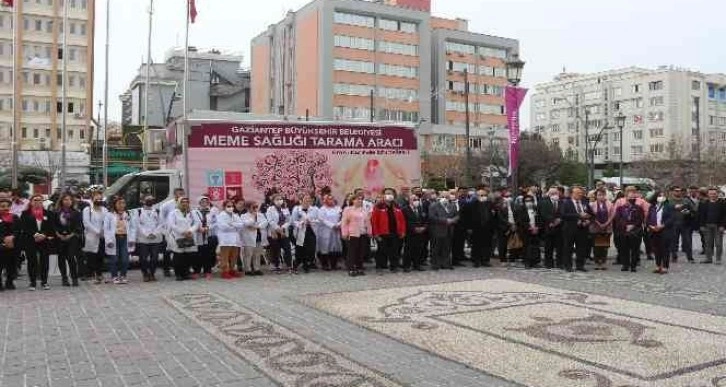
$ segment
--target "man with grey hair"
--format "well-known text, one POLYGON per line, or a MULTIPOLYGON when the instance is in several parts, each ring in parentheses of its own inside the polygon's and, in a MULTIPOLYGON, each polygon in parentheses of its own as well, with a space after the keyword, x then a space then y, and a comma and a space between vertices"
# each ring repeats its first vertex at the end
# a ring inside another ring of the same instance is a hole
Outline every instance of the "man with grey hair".
POLYGON ((556 267, 561 267, 563 263, 563 243, 562 220, 562 192, 559 187, 553 186, 548 191, 545 198, 541 199, 539 205, 540 212, 544 225, 543 236, 545 247, 545 267, 550 269, 556 267))

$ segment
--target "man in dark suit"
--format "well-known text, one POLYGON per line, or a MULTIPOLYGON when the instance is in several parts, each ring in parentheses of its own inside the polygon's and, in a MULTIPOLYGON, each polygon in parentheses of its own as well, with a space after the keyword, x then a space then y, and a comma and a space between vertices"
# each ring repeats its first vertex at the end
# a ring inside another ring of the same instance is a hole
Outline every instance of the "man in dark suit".
POLYGON ((445 191, 440 194, 439 201, 430 205, 429 212, 429 228, 432 244, 432 260, 431 265, 433 270, 444 269, 453 269, 451 256, 452 250, 451 245, 453 234, 454 225, 459 221, 459 215, 455 203, 451 203, 448 197, 448 193, 445 191))
MULTIPOLYGON (((462 261, 466 260, 465 247, 467 236, 467 225, 463 222, 459 222, 454 225, 452 240, 452 258, 453 266, 464 266, 462 261)), ((461 187, 456 191, 450 192, 451 204, 456 207, 456 210, 461 213, 470 204, 467 195, 467 188, 461 187)))
POLYGON ((427 238, 427 222, 426 213, 424 212, 420 198, 415 195, 409 196, 409 202, 402 209, 407 224, 407 228, 405 240, 405 249, 403 257, 403 268, 404 272, 410 272, 412 269, 416 271, 425 271, 422 267, 423 254, 424 244, 427 238))
POLYGON ((562 268, 563 262, 563 233, 562 212, 563 202, 561 192, 558 187, 551 187, 548 192, 547 196, 539 201, 538 207, 544 226, 541 237, 544 239, 545 247, 545 267, 549 269, 556 267, 562 268))
POLYGON ((584 189, 580 187, 576 187, 572 189, 571 197, 563 203, 562 215, 563 225, 563 268, 569 272, 573 272, 573 267, 572 256, 574 251, 576 256, 575 267, 576 271, 586 272, 585 263, 589 253, 588 249, 589 227, 593 214, 589 205, 584 199, 584 189))
POLYGON ((492 243, 494 223, 494 209, 489 197, 489 191, 487 187, 479 187, 477 194, 477 199, 463 209, 462 220, 466 225, 465 227, 470 230, 471 234, 472 248, 471 254, 474 267, 491 267, 490 261, 492 252, 492 243))
POLYGON ((523 206, 515 206, 515 216, 518 232, 522 238, 524 245, 524 260, 525 268, 529 269, 539 267, 540 257, 541 232, 543 229, 543 221, 536 204, 535 200, 535 196, 528 194, 523 197, 523 206))
POLYGON ((704 238, 706 259, 700 263, 709 264, 714 263, 714 253, 717 265, 721 263, 723 252, 723 235, 726 225, 726 208, 723 201, 719 199, 719 192, 717 188, 708 188, 707 200, 700 203, 698 210, 698 215, 700 230, 704 238))
POLYGON ((37 194, 32 196, 29 208, 21 215, 21 232, 23 240, 23 245, 27 255, 28 265, 29 289, 35 291, 37 277, 40 277, 41 283, 44 290, 50 289, 48 282, 49 260, 49 255, 53 246, 56 235, 53 223, 53 214, 43 208, 43 197, 37 194))

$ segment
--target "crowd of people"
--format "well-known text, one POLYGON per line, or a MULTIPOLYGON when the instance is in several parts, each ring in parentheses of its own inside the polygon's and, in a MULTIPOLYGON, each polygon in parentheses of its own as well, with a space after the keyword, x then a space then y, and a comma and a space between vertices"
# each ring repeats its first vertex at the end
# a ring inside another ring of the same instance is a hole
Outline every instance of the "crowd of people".
POLYGON ((298 273, 319 269, 330 272, 344 266, 349 276, 364 276, 367 261, 378 271, 452 270, 470 259, 474 267, 491 267, 493 258, 510 265, 520 262, 526 267, 586 271, 586 262, 594 261, 594 270, 606 270, 611 243, 618 250, 614 261, 623 271, 637 271, 644 245, 647 258, 655 261, 654 272, 664 275, 682 251, 688 261, 695 262, 691 240, 694 232, 700 232, 706 259, 701 262, 721 264, 726 208, 717 189, 671 187, 645 196, 630 186, 614 195, 599 183, 595 189, 552 187, 544 192, 537 186, 527 187, 514 195, 509 188, 491 190, 487 187, 438 191, 419 188, 396 190, 389 188, 375 198, 360 188, 342 198, 335 198, 327 187, 315 193, 302 193, 296 198, 285 198, 271 190, 263 203, 238 198, 225 201, 218 208, 206 196, 192 202, 181 188, 174 191, 174 199, 160 204, 152 195, 143 198, 143 208, 129 210, 123 197, 111 198, 107 204, 100 190, 85 196, 61 193, 50 207, 45 204, 42 194, 25 199, 19 192, 0 193, 0 290, 16 288, 14 282, 25 261, 29 290, 49 289, 49 256, 56 253, 63 286, 79 286, 79 280, 126 285, 130 254, 138 257, 144 283, 156 281, 159 266, 164 276, 174 275, 178 281, 212 277, 216 271, 224 279, 263 275, 265 271, 298 273))

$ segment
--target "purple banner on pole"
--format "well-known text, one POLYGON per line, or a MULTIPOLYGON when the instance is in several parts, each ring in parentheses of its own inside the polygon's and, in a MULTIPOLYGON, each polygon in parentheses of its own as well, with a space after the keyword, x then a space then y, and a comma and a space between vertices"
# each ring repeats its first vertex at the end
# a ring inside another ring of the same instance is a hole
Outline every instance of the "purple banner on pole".
POLYGON ((519 110, 524 99, 527 93, 528 89, 511 86, 507 86, 505 89, 505 107, 509 132, 509 173, 511 177, 513 171, 518 167, 520 126, 519 119, 519 110))

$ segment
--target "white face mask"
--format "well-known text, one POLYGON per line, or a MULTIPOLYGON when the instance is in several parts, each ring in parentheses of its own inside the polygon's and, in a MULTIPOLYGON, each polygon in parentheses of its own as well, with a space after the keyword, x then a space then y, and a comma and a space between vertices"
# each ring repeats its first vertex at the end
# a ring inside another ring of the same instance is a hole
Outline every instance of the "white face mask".
POLYGON ((457 199, 458 198, 454 195, 450 195, 449 198, 449 199, 451 202, 455 202, 457 199))
POLYGON ((479 196, 479 202, 484 202, 488 201, 488 196, 487 195, 483 195, 479 196))
POLYGON ((417 200, 418 201, 413 201, 413 206, 416 208, 420 207, 421 203, 421 202, 417 200))
POLYGON ((441 204, 446 204, 448 203, 448 199, 446 198, 440 198, 439 201, 441 204))
POLYGON ((661 204, 665 202, 666 201, 666 197, 660 196, 657 199, 657 203, 661 203, 661 204))
POLYGON ((225 211, 229 214, 233 213, 234 212, 234 208, 232 207, 227 207, 229 208, 225 208, 225 211))
POLYGON ((529 209, 533 209, 534 207, 534 203, 532 202, 526 202, 526 208, 529 209))
POLYGON ((386 194, 384 197, 385 201, 390 202, 392 202, 394 200, 394 196, 390 194, 386 194))
POLYGON ((559 201, 559 196, 557 195, 553 195, 550 197, 552 201, 559 201))

